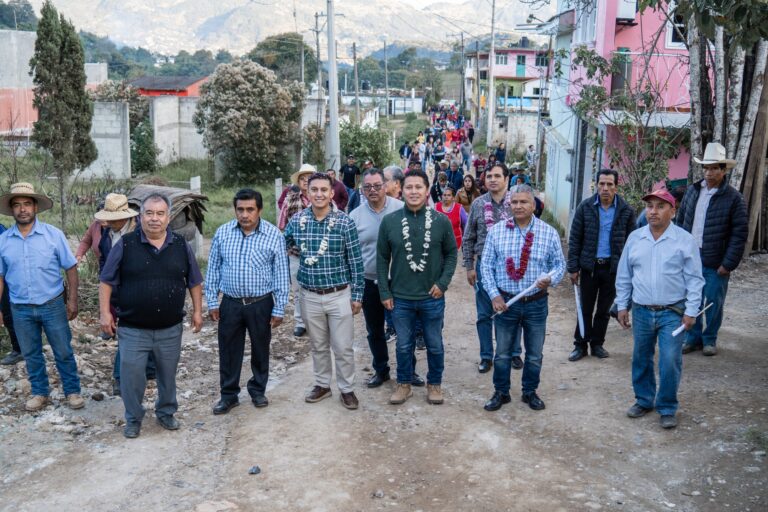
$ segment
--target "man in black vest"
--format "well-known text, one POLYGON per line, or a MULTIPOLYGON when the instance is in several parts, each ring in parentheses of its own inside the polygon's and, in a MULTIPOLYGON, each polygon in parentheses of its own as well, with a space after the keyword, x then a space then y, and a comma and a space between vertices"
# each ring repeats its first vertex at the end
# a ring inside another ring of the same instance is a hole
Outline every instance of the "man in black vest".
POLYGON ((194 332, 199 332, 202 326, 202 276, 192 250, 181 235, 174 233, 169 229, 171 203, 167 196, 153 194, 144 199, 141 208, 141 229, 125 235, 112 247, 100 277, 101 281, 99 290, 100 322, 103 332, 114 335, 116 328, 119 339, 121 386, 121 393, 126 411, 125 438, 138 437, 145 411, 142 405, 146 384, 145 370, 150 352, 155 356, 158 393, 155 408, 156 417, 162 427, 169 430, 179 429, 179 422, 173 417, 178 407, 176 396, 176 370, 180 356, 185 302, 185 289, 189 289, 193 305, 192 323, 194 332), (114 291, 119 328, 109 310, 114 291))
POLYGON ((577 320, 574 337, 574 349, 569 356, 569 361, 578 361, 587 355, 587 344, 591 346, 592 356, 606 359, 609 355, 603 346, 609 321, 609 311, 616 295, 615 284, 617 265, 628 236, 635 227, 636 217, 631 206, 617 194, 618 174, 615 170, 603 169, 597 174, 597 193, 581 202, 575 212, 570 231, 567 270, 573 284, 580 284, 580 297, 583 314, 583 336, 577 320))

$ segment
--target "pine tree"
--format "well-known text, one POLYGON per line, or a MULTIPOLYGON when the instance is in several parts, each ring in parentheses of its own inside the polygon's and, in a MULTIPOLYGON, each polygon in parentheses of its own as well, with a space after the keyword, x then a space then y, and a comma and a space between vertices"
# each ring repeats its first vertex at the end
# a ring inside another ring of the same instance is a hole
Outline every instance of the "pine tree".
POLYGON ((77 169, 85 168, 97 158, 97 151, 90 135, 93 106, 85 90, 86 80, 83 48, 73 25, 57 12, 50 0, 46 0, 41 11, 41 17, 38 27, 34 54, 29 63, 35 86, 33 103, 38 112, 38 120, 34 125, 32 138, 35 143, 49 152, 58 182, 61 207, 61 228, 66 232, 67 200, 67 178, 77 169))

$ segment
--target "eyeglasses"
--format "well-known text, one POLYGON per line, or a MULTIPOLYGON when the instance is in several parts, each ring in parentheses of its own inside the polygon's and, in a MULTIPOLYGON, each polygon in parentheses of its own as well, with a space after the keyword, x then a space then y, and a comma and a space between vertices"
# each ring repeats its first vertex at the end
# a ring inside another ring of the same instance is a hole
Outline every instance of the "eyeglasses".
POLYGON ((383 186, 383 184, 377 184, 373 185, 363 185, 362 189, 367 192, 369 192, 373 190, 378 191, 382 190, 383 186))

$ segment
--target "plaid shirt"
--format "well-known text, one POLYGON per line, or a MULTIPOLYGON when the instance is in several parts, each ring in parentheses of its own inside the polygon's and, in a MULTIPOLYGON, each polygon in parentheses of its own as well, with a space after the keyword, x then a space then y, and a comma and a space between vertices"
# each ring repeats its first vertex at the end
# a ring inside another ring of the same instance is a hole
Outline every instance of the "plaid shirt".
POLYGON ((309 289, 326 289, 351 284, 351 301, 361 302, 364 287, 363 274, 364 270, 357 230, 355 222, 342 212, 333 210, 321 221, 317 221, 311 206, 291 218, 284 232, 287 249, 298 249, 300 265, 297 277, 298 284, 309 289), (307 265, 305 258, 316 256, 322 240, 327 235, 328 237, 328 249, 314 265, 307 265), (331 218, 335 219, 335 225, 329 234, 328 225, 331 218), (301 222, 303 217, 306 223, 302 229, 301 222))
MULTIPOLYGON (((507 222, 499 222, 489 229, 481 261, 482 284, 492 300, 502 291, 516 295, 535 283, 540 274, 556 270, 551 280, 551 286, 558 284, 565 274, 565 261, 559 236, 555 229, 533 216, 527 229, 511 228, 507 227, 507 222), (507 257, 512 257, 517 268, 520 264, 520 258, 526 234, 532 229, 534 235, 527 270, 523 278, 517 281, 513 280, 507 275, 506 266, 507 257)), ((533 295, 541 290, 535 289, 527 295, 533 295)))
POLYGON ((219 227, 214 236, 210 251, 205 283, 205 289, 208 309, 217 309, 219 291, 231 297, 237 298, 256 297, 270 293, 274 294, 274 304, 271 316, 283 317, 290 287, 290 276, 289 265, 282 235, 274 225, 261 218, 256 230, 246 237, 235 219, 219 227))

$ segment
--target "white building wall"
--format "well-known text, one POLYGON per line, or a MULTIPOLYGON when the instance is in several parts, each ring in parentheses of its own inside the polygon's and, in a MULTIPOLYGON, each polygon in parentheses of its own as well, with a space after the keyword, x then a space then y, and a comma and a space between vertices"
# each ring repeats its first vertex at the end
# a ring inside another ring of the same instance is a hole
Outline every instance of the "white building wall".
POLYGON ((127 102, 95 102, 92 122, 91 135, 98 151, 98 159, 79 175, 83 178, 98 178, 109 177, 117 179, 129 179, 131 175, 129 112, 127 102))

